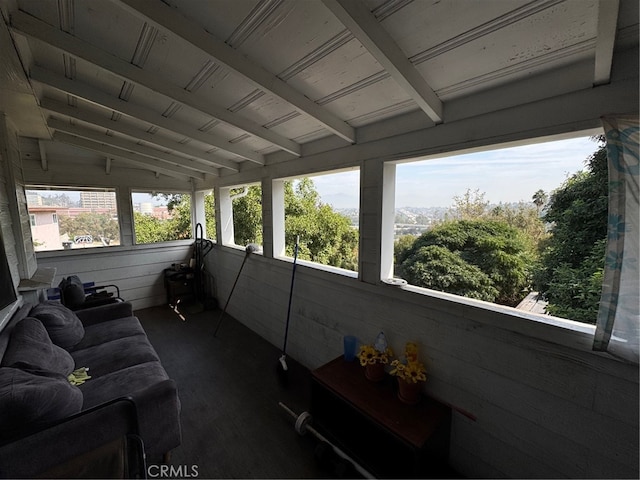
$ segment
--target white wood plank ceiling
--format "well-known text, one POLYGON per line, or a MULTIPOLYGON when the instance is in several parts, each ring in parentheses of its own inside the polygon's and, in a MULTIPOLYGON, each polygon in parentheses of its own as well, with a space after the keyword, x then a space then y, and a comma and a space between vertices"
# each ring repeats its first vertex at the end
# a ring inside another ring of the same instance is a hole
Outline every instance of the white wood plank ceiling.
MULTIPOLYGON (((638 9, 636 0, 114 0, 13 0, 2 2, 7 42, 3 43, 4 59, 17 50, 19 63, 6 61, 1 86, 5 92, 19 89, 19 74, 26 75, 34 100, 32 108, 23 104, 14 118, 21 135, 66 144, 96 152, 112 170, 120 164, 153 171, 158 174, 199 179, 233 173, 269 163, 269 155, 285 151, 291 161, 304 160, 305 143, 332 136, 344 145, 358 144, 360 128, 391 118, 401 119, 409 113, 419 111, 426 126, 448 122, 448 103, 503 86, 523 84, 523 88, 510 88, 510 106, 557 94, 547 83, 536 85, 535 78, 549 72, 568 72, 560 88, 565 92, 608 83, 615 52, 638 43, 638 9), (591 76, 572 74, 576 65, 587 64, 591 76), (11 76, 11 68, 23 70, 11 76)), ((0 111, 16 110, 16 95, 0 94, 0 111)))

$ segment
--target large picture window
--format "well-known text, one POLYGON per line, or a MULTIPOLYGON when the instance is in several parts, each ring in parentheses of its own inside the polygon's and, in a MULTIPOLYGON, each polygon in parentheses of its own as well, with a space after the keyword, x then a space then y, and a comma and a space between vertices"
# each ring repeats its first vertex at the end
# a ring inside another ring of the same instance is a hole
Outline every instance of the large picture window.
POLYGON ((274 181, 274 216, 283 214, 283 222, 274 221, 274 255, 292 257, 294 253, 295 241, 299 240, 298 258, 314 263, 355 272, 358 268, 359 218, 359 170, 351 170, 296 178, 283 179, 274 181))
POLYGON ((191 201, 191 195, 184 193, 162 192, 138 192, 132 192, 132 200, 134 220, 135 243, 140 244, 160 243, 168 241, 188 239, 192 238, 191 201))
POLYGON ((32 187, 27 187, 26 191, 27 205, 30 221, 32 237, 35 251, 50 251, 55 250, 114 246, 120 244, 120 234, 115 189, 75 189, 32 187))
POLYGON ((394 275, 416 286, 450 293, 542 314, 547 314, 588 323, 595 323, 601 289, 607 222, 607 164, 603 141, 587 137, 581 138, 397 164, 395 174, 394 275))

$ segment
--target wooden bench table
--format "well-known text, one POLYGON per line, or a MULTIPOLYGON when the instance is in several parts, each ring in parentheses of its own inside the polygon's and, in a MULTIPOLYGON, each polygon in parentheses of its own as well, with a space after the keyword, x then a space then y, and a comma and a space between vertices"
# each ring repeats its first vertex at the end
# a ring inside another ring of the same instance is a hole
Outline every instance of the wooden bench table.
POLYGON ((365 468, 378 477, 395 478, 411 477, 440 478, 447 476, 447 465, 451 412, 450 408, 429 397, 423 395, 418 405, 406 405, 397 398, 397 380, 387 374, 381 382, 372 382, 365 377, 363 368, 358 361, 346 362, 342 356, 312 371, 312 390, 311 411, 315 428, 346 452, 365 468))

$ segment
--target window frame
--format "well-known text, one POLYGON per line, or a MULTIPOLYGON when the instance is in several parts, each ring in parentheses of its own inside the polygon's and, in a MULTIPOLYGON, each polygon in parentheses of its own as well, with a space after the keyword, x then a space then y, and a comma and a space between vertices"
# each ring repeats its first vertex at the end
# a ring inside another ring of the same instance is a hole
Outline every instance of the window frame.
MULTIPOLYGON (((544 335, 530 335, 529 328, 539 332, 538 326, 531 327, 526 323, 531 323, 559 328, 571 332, 570 335, 578 335, 573 342, 572 338, 559 342, 567 345, 580 344, 582 349, 591 350, 596 325, 546 314, 535 313, 500 304, 475 299, 455 294, 418 286, 401 281, 393 285, 399 290, 426 297, 443 299, 460 307, 468 306, 481 309, 489 314, 493 312, 508 316, 518 320, 518 325, 509 326, 509 330, 540 338, 546 341, 557 341, 556 334, 548 335, 544 329, 544 335), (521 325, 520 320, 526 321, 521 325)), ((548 137, 543 140, 529 139, 508 145, 502 144, 490 144, 480 148, 454 150, 413 159, 393 160, 383 161, 382 174, 382 204, 380 229, 381 239, 380 266, 380 282, 385 283, 393 279, 394 267, 394 235, 395 213, 396 165, 471 153, 488 152, 499 149, 550 142, 567 139, 566 135, 556 137, 548 137)), ((593 129, 587 132, 573 132, 575 138, 602 135, 601 129, 593 129)))
MULTIPOLYGON (((358 166, 352 166, 352 167, 328 170, 315 171, 306 174, 275 178, 271 180, 272 234, 273 258, 289 262, 293 261, 293 257, 286 255, 285 214, 285 182, 299 180, 303 178, 309 178, 312 180, 316 177, 358 171, 358 202, 360 205, 361 197, 362 169, 358 166)), ((360 277, 359 271, 350 270, 303 259, 297 259, 296 262, 301 265, 330 273, 336 274, 356 279, 360 277)), ((361 209, 359 206, 358 245, 358 270, 361 270, 360 266, 361 260, 360 250, 361 240, 361 231, 360 227, 361 221, 361 209)))
MULTIPOLYGON (((118 199, 119 194, 118 187, 112 186, 108 187, 100 186, 73 185, 27 184, 23 186, 26 200, 28 192, 38 191, 45 192, 75 192, 79 193, 84 192, 94 192, 113 193, 115 201, 115 214, 117 219, 118 237, 118 243, 113 245, 93 245, 80 249, 72 249, 74 253, 80 250, 90 250, 99 251, 105 248, 117 248, 123 246, 123 233, 121 221, 121 216, 122 207, 118 199)), ((34 243, 34 250, 37 255, 47 254, 60 254, 64 251, 66 255, 71 251, 64 248, 54 249, 37 250, 34 243)), ((35 214, 29 213, 29 205, 27 201, 26 207, 29 218, 30 229, 38 225, 35 214)), ((59 225, 59 215, 56 212, 52 213, 52 224, 59 225)), ((34 242, 33 231, 30 231, 30 239, 32 243, 34 242)))
POLYGON ((128 196, 131 213, 131 232, 134 246, 138 246, 147 247, 155 245, 166 245, 175 242, 193 242, 195 235, 195 221, 194 217, 196 197, 196 193, 181 190, 163 189, 151 189, 130 187, 128 196), (185 239, 179 239, 165 240, 157 242, 142 243, 138 242, 136 232, 134 203, 133 198, 133 194, 145 194, 149 195, 158 194, 173 194, 188 195, 190 198, 190 221, 189 238, 185 239))
MULTIPOLYGON (((230 191, 245 187, 248 195, 248 189, 252 186, 259 186, 261 189, 261 208, 264 213, 264 201, 265 193, 262 183, 258 181, 251 182, 219 187, 219 201, 217 202, 220 214, 220 222, 217 222, 216 227, 218 231, 221 244, 224 246, 236 249, 245 249, 247 245, 240 245, 235 243, 234 215, 233 214, 233 202, 234 198, 238 198, 238 194, 232 196, 230 191)), ((261 225, 263 241, 264 244, 265 234, 264 214, 263 212, 261 225)), ((264 245, 260 245, 261 249, 264 245)), ((261 251, 254 253, 260 253, 261 251)))

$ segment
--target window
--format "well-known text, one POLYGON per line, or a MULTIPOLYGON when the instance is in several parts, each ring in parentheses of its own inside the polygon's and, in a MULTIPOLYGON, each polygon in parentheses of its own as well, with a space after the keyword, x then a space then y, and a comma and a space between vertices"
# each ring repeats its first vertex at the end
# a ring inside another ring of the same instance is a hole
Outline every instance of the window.
POLYGON ((274 197, 274 255, 293 257, 296 239, 299 239, 298 259, 354 272, 358 270, 359 218, 359 169, 297 178, 281 179, 274 181, 273 193, 274 197))
POLYGON ((132 192, 135 239, 137 244, 147 244, 192 238, 191 205, 191 195, 184 193, 150 192, 132 192))
POLYGON ((36 186, 26 188, 27 205, 34 248, 37 251, 100 247, 120 245, 120 234, 115 189, 96 189, 48 188, 36 186))
POLYGON ((534 313, 547 314, 589 323, 595 323, 601 287, 606 232, 607 200, 606 154, 602 143, 587 137, 392 165, 388 176, 395 179, 395 194, 393 211, 393 274, 413 285, 504 305, 534 313))
POLYGON ((221 231, 223 245, 233 245, 245 247, 250 243, 262 245, 263 235, 262 208, 262 188, 258 183, 238 186, 221 188, 220 200, 221 200, 220 208, 222 220, 221 231))

